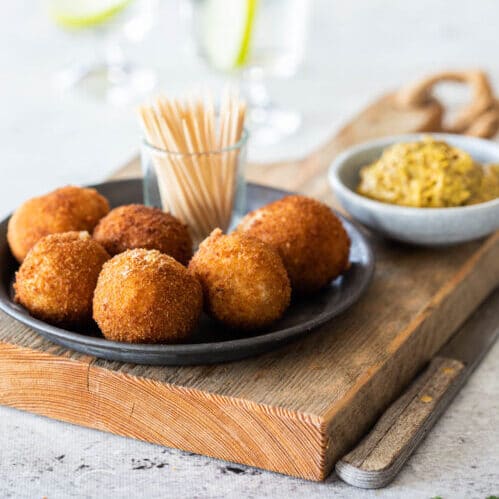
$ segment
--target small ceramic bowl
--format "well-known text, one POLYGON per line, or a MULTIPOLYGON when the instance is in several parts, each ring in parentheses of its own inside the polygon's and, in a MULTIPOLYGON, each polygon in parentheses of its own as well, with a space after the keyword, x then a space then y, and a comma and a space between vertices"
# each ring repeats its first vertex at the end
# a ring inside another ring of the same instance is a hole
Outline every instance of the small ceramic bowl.
MULTIPOLYGON (((384 149, 395 143, 408 142, 420 140, 427 134, 409 134, 389 137, 365 143, 348 149, 336 158, 329 169, 329 182, 340 203, 351 216, 365 225, 389 238, 413 244, 429 246, 454 244, 481 238, 499 229, 499 198, 488 202, 467 206, 443 208, 419 208, 398 206, 373 200, 357 194, 355 190, 359 182, 359 172, 362 167, 378 159, 384 149)), ((491 141, 461 135, 432 133, 431 135, 467 152, 480 164, 499 163, 499 145, 491 141)))

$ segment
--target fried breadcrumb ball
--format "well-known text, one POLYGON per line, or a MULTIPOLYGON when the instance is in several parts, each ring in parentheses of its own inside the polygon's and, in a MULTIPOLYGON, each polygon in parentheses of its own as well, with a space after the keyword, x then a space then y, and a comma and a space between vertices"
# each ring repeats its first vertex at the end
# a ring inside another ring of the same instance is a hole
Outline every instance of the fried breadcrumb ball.
POLYGON ((171 256, 181 263, 186 265, 192 256, 192 240, 189 234, 187 226, 181 223, 177 218, 159 209, 137 204, 131 204, 114 209, 98 223, 92 236, 102 244, 112 256, 128 249, 142 248, 147 249, 154 249, 171 256))
POLYGON ((110 340, 134 343, 178 343, 188 338, 197 324, 202 308, 202 290, 199 282, 187 269, 173 258, 156 250, 135 249, 126 251, 115 256, 105 264, 99 277, 94 296, 93 309, 93 316, 105 337, 110 340))
POLYGON ((293 291, 298 294, 306 294, 318 291, 347 269, 349 260, 350 240, 340 220, 327 205, 313 199, 297 195, 292 195, 267 205, 246 215, 239 225, 237 231, 257 238, 269 244, 280 254, 288 273, 293 291))
POLYGON ((33 316, 54 324, 75 324, 89 322, 92 316, 92 299, 98 276, 104 263, 109 259, 109 255, 100 244, 92 239, 87 231, 59 233, 47 236, 38 241, 25 258, 17 273, 14 287, 16 300, 29 310, 33 316))
POLYGON ((65 186, 45 195, 33 198, 22 204, 14 213, 9 221, 7 237, 12 253, 18 261, 22 262, 28 252, 38 240, 47 235, 57 233, 72 231, 87 231, 91 233, 99 220, 109 212, 109 202, 94 189, 71 186, 65 186))
POLYGON ((256 329, 267 325, 280 318, 289 305, 291 290, 287 274, 279 255, 271 247, 257 239, 239 234, 223 235, 220 229, 216 229, 201 244, 198 251, 191 260, 189 267, 199 279, 203 288, 206 312, 229 327, 247 330, 256 329))

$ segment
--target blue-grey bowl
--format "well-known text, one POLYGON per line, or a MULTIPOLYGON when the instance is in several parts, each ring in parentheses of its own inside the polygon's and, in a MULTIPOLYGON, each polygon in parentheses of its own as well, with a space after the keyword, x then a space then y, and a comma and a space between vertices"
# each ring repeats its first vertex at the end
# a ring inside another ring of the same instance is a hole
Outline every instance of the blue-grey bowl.
MULTIPOLYGON (((416 141, 429 134, 409 134, 389 137, 364 143, 346 150, 334 160, 329 170, 329 182, 340 203, 351 216, 363 224, 389 238, 413 244, 428 246, 448 245, 465 242, 483 237, 499 229, 499 198, 488 202, 467 206, 443 208, 420 208, 399 206, 370 199, 359 194, 355 190, 359 182, 359 172, 362 167, 378 159, 385 148, 396 143, 416 141)), ((431 135, 469 153, 475 161, 483 164, 492 163, 499 163, 499 144, 483 139, 459 135, 435 133, 431 135)))

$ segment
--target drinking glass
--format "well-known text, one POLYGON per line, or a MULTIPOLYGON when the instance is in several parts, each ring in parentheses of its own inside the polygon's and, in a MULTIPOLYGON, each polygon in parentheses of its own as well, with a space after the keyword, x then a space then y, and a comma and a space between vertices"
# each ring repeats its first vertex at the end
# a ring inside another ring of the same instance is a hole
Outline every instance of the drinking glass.
POLYGON ((249 107, 248 126, 252 135, 252 143, 271 144, 296 131, 301 123, 301 115, 295 110, 283 109, 276 106, 270 97, 265 82, 267 78, 288 78, 294 75, 304 57, 310 10, 310 0, 190 0, 187 14, 194 42, 196 52, 204 62, 214 69, 239 79, 249 107))
POLYGON ((56 76, 56 85, 64 89, 78 86, 92 94, 117 104, 125 103, 152 90, 156 83, 155 73, 151 70, 134 64, 129 61, 123 48, 124 42, 139 42, 153 25, 159 0, 45 0, 49 15, 53 21, 70 35, 73 41, 82 40, 88 47, 86 60, 79 60, 62 69, 56 76))

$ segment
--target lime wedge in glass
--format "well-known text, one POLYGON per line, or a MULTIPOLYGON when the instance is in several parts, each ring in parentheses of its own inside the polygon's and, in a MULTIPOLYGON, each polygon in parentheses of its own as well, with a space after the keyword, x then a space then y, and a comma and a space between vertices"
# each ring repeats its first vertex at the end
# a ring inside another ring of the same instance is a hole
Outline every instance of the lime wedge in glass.
POLYGON ((105 23, 111 18, 123 10, 133 0, 51 0, 49 3, 49 13, 56 23, 66 28, 84 28, 91 27, 105 23))
POLYGON ((202 40, 206 55, 215 68, 222 70, 229 70, 244 66, 248 60, 251 48, 251 39, 256 15, 258 0, 206 0, 203 7, 202 26, 202 40))

